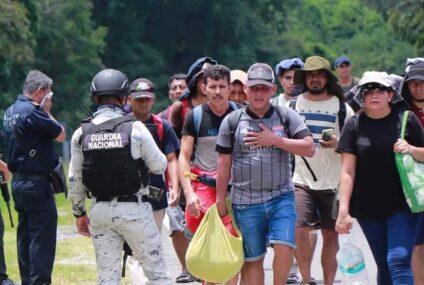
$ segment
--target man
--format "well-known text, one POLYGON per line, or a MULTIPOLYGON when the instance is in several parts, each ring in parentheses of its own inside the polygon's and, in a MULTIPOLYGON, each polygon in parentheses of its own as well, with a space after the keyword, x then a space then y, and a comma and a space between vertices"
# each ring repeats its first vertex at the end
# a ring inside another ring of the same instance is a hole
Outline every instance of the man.
POLYGON ((202 91, 206 95, 208 102, 197 107, 188 113, 182 132, 181 149, 179 160, 179 175, 186 199, 186 224, 188 229, 194 234, 203 217, 208 208, 215 202, 215 188, 207 186, 196 181, 192 181, 184 175, 187 172, 191 172, 197 175, 207 175, 215 178, 217 163, 217 153, 214 152, 218 131, 222 121, 227 114, 233 111, 235 107, 227 102, 230 88, 230 70, 226 67, 222 65, 214 65, 205 69, 201 86, 202 91), (191 160, 193 152, 195 158, 191 163, 191 160), (196 113, 200 115, 197 118, 196 113))
POLYGON ((17 234, 18 260, 22 285, 51 284, 51 276, 55 257, 57 222, 57 211, 52 188, 49 179, 49 174, 57 162, 53 146, 53 141, 61 142, 65 141, 65 131, 62 125, 54 119, 50 111, 52 106, 51 92, 52 79, 38 70, 33 70, 28 73, 23 86, 23 95, 19 95, 15 103, 8 108, 4 115, 4 129, 8 167, 13 174, 12 188, 15 207, 19 217, 17 234))
MULTIPOLYGON (((18 284, 9 279, 7 274, 5 258, 4 251, 4 244, 3 240, 4 236, 4 231, 5 227, 3 217, 0 211, 0 285, 16 285, 18 284)), ((3 196, 3 190, 7 191, 6 196, 7 194, 10 200, 10 196, 8 190, 7 183, 10 181, 11 175, 6 163, 1 159, 0 160, 0 187, 2 187, 2 195, 5 202, 10 202, 7 201, 5 196, 3 196)), ((3 157, 3 132, 0 132, 0 158, 4 158, 3 157)))
POLYGON ((294 72, 294 83, 305 86, 306 92, 298 96, 294 108, 305 120, 306 125, 312 133, 316 148, 314 157, 308 159, 299 157, 295 158, 295 168, 293 179, 295 186, 297 219, 296 224, 296 239, 297 247, 295 251, 295 255, 304 284, 317 284, 311 280, 310 271, 312 256, 311 246, 309 240, 309 231, 315 223, 315 215, 317 211, 321 221, 321 231, 323 238, 323 246, 321 260, 324 276, 324 284, 333 284, 337 269, 336 254, 338 250, 338 236, 335 230, 335 220, 332 216, 332 207, 339 181, 340 171, 340 156, 334 151, 343 125, 346 119, 353 115, 353 111, 344 101, 343 91, 337 82, 337 78, 332 74, 329 62, 324 58, 317 56, 313 56, 306 59, 303 71, 299 69, 294 72), (328 139, 323 140, 322 135, 323 129, 331 133, 328 139))
MULTIPOLYGON (((424 128, 424 61, 417 61, 410 64, 407 68, 407 70, 400 88, 401 94, 410 106, 410 108, 419 119, 424 128)), ((424 270, 423 272, 424 264, 424 214, 420 213, 419 222, 417 230, 417 236, 412 258, 412 266, 414 277, 414 284, 420 285, 424 285, 424 270)))
POLYGON ((172 104, 180 97, 181 97, 184 91, 186 90, 187 86, 185 81, 186 77, 186 75, 182 73, 178 73, 171 76, 168 82, 168 94, 169 98, 171 101, 171 105, 170 105, 163 111, 158 114, 160 116, 165 119, 168 119, 172 104))
POLYGON ((270 100, 277 89, 272 68, 264 63, 256 63, 249 68, 247 81, 245 89, 249 105, 244 108, 234 112, 225 118, 219 131, 216 149, 219 154, 218 160, 217 201, 218 210, 221 217, 225 217, 227 213, 225 202, 228 184, 231 177, 232 183, 231 195, 235 217, 243 237, 245 259, 244 272, 247 283, 258 285, 264 284, 264 274, 263 265, 267 242, 272 244, 274 251, 274 284, 285 284, 292 260, 295 243, 294 231, 295 219, 294 187, 291 178, 291 169, 289 153, 293 153, 306 156, 312 156, 314 152, 314 146, 308 130, 299 115, 291 109, 270 106, 270 100))
POLYGON ((287 102, 288 102, 295 96, 299 95, 298 86, 294 85, 293 79, 295 70, 303 68, 304 64, 301 59, 297 58, 287 59, 283 60, 277 64, 275 68, 275 72, 278 78, 280 84, 284 92, 278 96, 271 99, 271 104, 275 106, 279 105, 280 106, 285 106, 287 102))
POLYGON ((359 83, 359 78, 353 77, 352 74, 352 67, 350 59, 346 56, 339 56, 335 61, 335 70, 337 74, 339 79, 339 83, 341 86, 345 95, 348 91, 359 83))
MULTIPOLYGON (((160 189, 164 189, 168 192, 163 194, 161 200, 147 199, 152 205, 157 228, 161 231, 161 227, 166 209, 169 217, 171 235, 175 250, 182 266, 182 273, 176 278, 176 283, 180 283, 195 282, 194 278, 187 270, 185 260, 185 256, 188 246, 188 241, 184 234, 184 214, 178 205, 180 193, 177 169, 177 154, 180 148, 180 143, 174 131, 168 121, 162 120, 156 115, 152 114, 151 110, 155 102, 154 84, 149 80, 144 78, 139 78, 132 82, 130 88, 130 97, 133 114, 136 119, 144 123, 151 133, 157 145, 160 149, 167 157, 168 164, 167 169, 167 178, 170 180, 168 189, 167 184, 162 175, 150 174, 150 185, 160 189), (167 202, 167 193, 169 197, 167 202)), ((140 271, 133 271, 140 275, 140 271)), ((172 84, 179 80, 174 79, 172 84)), ((181 89, 178 87, 173 91, 181 89)), ((182 84, 176 84, 178 86, 182 84)))
POLYGON ((229 97, 229 101, 231 101, 244 105, 246 105, 247 101, 246 100, 246 95, 244 91, 244 86, 246 83, 247 79, 247 75, 244 71, 240 70, 232 70, 230 74, 230 75, 231 80, 230 81, 231 85, 229 97))
POLYGON ((217 63, 215 60, 209 57, 203 57, 196 60, 190 67, 187 74, 186 81, 188 89, 180 98, 173 103, 169 116, 169 120, 175 131, 178 137, 181 138, 181 133, 188 111, 192 109, 196 106, 200 105, 207 102, 206 94, 204 94, 201 85, 203 81, 203 73, 206 68, 217 63))
POLYGON ((71 160, 69 170, 69 193, 78 232, 82 235, 92 238, 97 262, 98 284, 116 285, 120 283, 122 250, 124 241, 128 243, 136 260, 143 264, 144 273, 151 284, 172 284, 165 264, 159 231, 155 224, 151 206, 147 201, 149 173, 162 174, 166 167, 166 156, 162 154, 148 130, 140 121, 134 121, 131 115, 125 116, 123 109, 129 90, 129 84, 126 76, 122 72, 112 69, 105 69, 96 74, 92 80, 91 93, 99 107, 92 117, 83 121, 81 125, 73 134, 71 148, 71 160), (92 199, 90 218, 86 215, 85 201, 87 194, 86 190, 92 199))

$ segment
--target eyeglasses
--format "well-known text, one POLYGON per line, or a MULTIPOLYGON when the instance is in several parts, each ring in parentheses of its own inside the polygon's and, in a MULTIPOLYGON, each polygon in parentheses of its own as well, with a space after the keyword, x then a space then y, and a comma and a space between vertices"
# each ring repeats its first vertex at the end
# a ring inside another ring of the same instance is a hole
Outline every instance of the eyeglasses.
POLYGON ((364 89, 363 92, 364 96, 370 95, 374 95, 374 94, 378 95, 382 95, 389 91, 388 89, 378 88, 375 88, 371 89, 364 89))

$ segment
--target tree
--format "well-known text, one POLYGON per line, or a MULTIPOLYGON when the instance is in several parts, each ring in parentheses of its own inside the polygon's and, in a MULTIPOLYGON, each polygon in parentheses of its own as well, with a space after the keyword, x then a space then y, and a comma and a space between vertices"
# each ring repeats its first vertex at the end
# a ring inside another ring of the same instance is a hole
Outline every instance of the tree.
POLYGON ((100 55, 104 46, 104 38, 106 34, 106 29, 102 27, 92 28, 91 13, 92 6, 89 1, 81 0, 68 1, 54 0, 40 0, 28 3, 32 22, 32 29, 37 43, 34 49, 35 59, 34 67, 44 72, 54 80, 53 91, 58 94, 53 97, 55 102, 53 106, 54 112, 60 114, 58 118, 67 122, 71 127, 75 127, 86 114, 82 106, 90 106, 89 88, 91 79, 102 66, 100 55))
POLYGON ((1 1, 0 6, 0 82, 3 82, 0 86, 0 109, 3 110, 13 101, 22 84, 20 80, 24 75, 24 69, 26 65, 32 63, 34 59, 33 48, 35 44, 35 40, 30 30, 30 22, 27 16, 27 11, 24 5, 16 1, 1 1))
POLYGON ((401 73, 405 58, 415 54, 413 47, 399 39, 391 28, 377 12, 362 5, 360 1, 352 0, 353 1, 339 0, 334 1, 328 0, 304 0, 302 5, 298 6, 286 19, 287 30, 280 34, 279 41, 290 43, 282 48, 282 53, 291 56, 306 57, 312 55, 318 55, 323 56, 331 61, 342 54, 348 55, 352 60, 354 67, 354 73, 359 77, 365 70, 384 70, 390 73, 401 73))
POLYGON ((424 51, 424 0, 403 0, 398 3, 395 8, 391 9, 389 12, 390 18, 388 19, 400 36, 412 43, 417 49, 419 54, 423 55, 424 51))

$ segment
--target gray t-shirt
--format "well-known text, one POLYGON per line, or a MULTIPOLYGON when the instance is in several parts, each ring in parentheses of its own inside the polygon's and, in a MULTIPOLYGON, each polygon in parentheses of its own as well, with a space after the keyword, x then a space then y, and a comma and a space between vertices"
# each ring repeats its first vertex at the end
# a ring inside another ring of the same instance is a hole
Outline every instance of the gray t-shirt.
POLYGON ((257 204, 266 202, 286 192, 295 190, 291 178, 291 170, 290 157, 289 153, 273 146, 268 147, 254 148, 243 143, 243 139, 247 131, 260 131, 259 123, 261 123, 271 130, 279 136, 300 139, 311 134, 301 118, 294 110, 284 107, 280 107, 280 113, 287 124, 282 123, 274 107, 272 105, 263 118, 259 118, 253 113, 247 107, 243 109, 237 128, 235 130, 230 130, 228 115, 223 121, 219 131, 216 150, 220 153, 228 154, 232 154, 232 188, 231 195, 233 204, 257 204), (289 125, 288 133, 283 125, 289 125))

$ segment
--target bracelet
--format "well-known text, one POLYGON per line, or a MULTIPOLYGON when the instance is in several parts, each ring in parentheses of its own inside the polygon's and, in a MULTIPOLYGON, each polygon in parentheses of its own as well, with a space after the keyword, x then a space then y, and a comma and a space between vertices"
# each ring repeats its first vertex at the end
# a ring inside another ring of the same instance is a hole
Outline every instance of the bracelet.
POLYGON ((85 211, 79 215, 75 214, 73 214, 75 218, 79 218, 85 216, 86 215, 86 211, 85 211))

